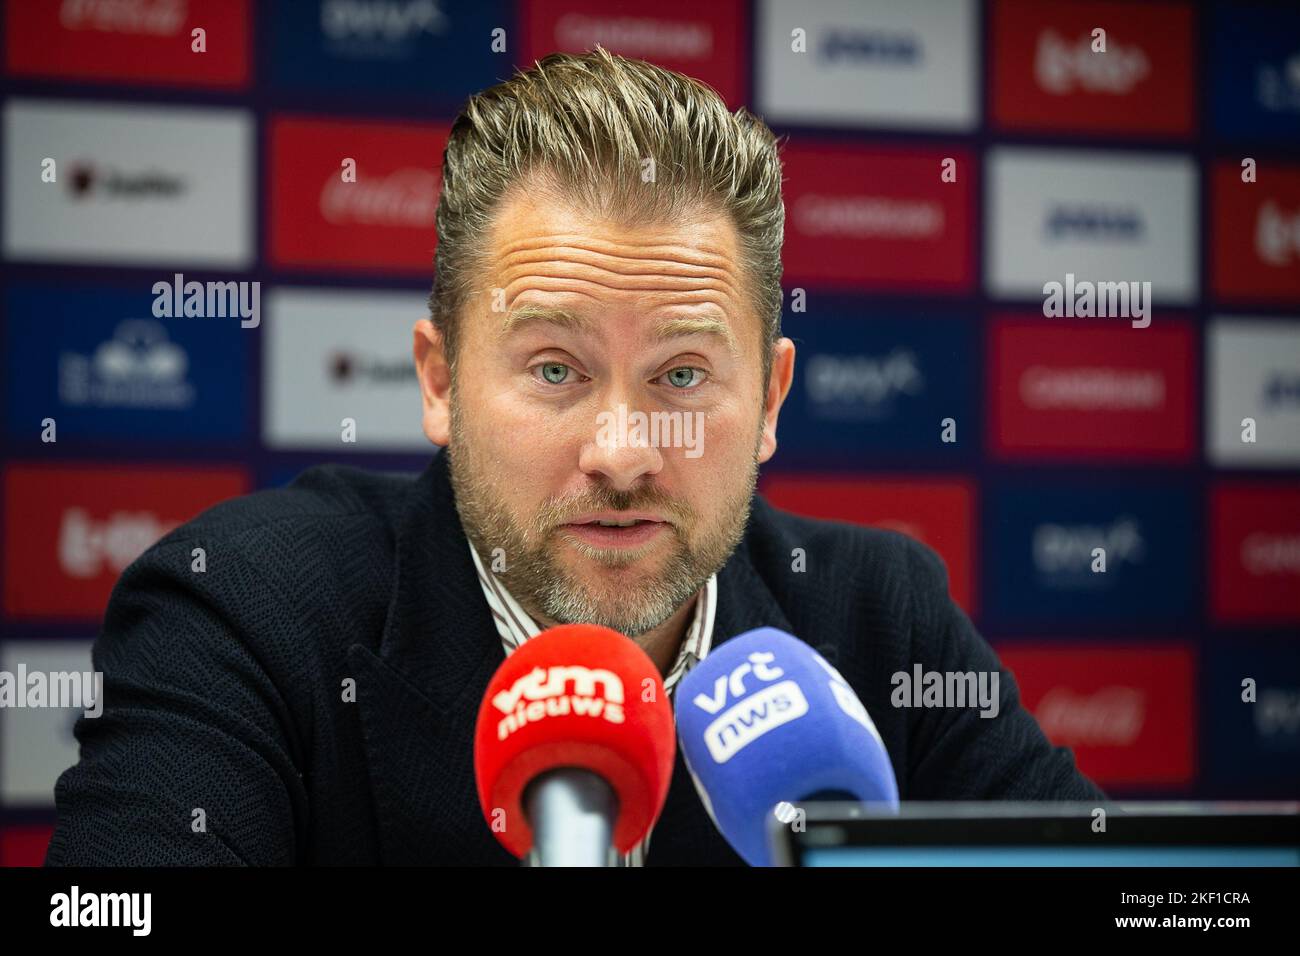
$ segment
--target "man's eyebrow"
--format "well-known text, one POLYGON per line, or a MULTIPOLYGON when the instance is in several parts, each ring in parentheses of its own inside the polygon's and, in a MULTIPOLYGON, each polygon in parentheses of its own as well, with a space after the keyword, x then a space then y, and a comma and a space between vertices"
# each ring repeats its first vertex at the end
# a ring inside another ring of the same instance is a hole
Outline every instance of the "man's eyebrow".
POLYGON ((739 355, 740 350, 734 334, 728 323, 711 316, 680 317, 664 320, 656 326, 655 337, 661 341, 683 336, 698 335, 708 335, 720 338, 728 350, 734 355, 739 355))
POLYGON ((507 335, 528 325, 541 323, 556 325, 575 332, 589 332, 593 323, 586 316, 571 312, 565 309, 534 304, 525 304, 509 310, 504 318, 501 330, 501 335, 507 335))
MULTIPOLYGON (((551 324, 577 333, 590 332, 595 322, 587 316, 561 308, 532 304, 525 304, 512 309, 505 315, 501 330, 503 336, 533 324, 551 324)), ((739 345, 728 323, 713 316, 677 317, 663 320, 656 325, 654 332, 655 338, 661 341, 692 335, 707 335, 719 338, 733 355, 739 353, 739 345)))

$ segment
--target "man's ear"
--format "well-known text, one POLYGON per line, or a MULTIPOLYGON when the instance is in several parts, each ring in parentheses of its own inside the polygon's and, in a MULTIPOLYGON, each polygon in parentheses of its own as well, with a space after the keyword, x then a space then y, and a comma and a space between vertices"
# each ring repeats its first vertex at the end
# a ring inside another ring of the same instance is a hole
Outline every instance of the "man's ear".
POLYGON ((765 399, 763 428, 758 455, 759 464, 767 462, 774 454, 777 448, 776 431, 779 411, 791 387, 794 372, 795 350, 794 343, 788 338, 783 337, 777 341, 773 347, 773 360, 765 399))
POLYGON ((425 434, 433 444, 446 447, 450 441, 451 385, 451 372, 446 356, 443 336, 428 318, 417 321, 413 331, 413 343, 414 359, 422 393, 423 405, 422 426, 425 434))

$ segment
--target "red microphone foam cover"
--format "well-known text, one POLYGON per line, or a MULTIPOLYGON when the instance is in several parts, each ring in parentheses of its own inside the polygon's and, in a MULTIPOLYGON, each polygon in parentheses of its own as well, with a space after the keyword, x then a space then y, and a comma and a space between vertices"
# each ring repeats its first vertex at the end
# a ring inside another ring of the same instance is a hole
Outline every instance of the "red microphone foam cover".
POLYGON ((508 657, 492 677, 478 713, 475 743, 475 769, 480 803, 487 821, 502 844, 519 858, 531 850, 534 836, 521 804, 525 787, 542 772, 557 768, 582 768, 594 772, 611 785, 620 803, 612 840, 619 852, 627 852, 647 834, 665 803, 674 763, 676 742, 672 712, 658 670, 645 652, 632 640, 608 628, 589 624, 554 626, 524 643, 508 657))

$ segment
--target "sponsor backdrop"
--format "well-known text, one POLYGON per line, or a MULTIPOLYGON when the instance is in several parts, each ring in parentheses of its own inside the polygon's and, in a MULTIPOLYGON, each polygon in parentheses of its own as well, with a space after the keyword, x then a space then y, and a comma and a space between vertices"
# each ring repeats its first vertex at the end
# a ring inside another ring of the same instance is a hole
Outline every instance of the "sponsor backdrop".
MULTIPOLYGON (((1300 797, 1300 9, 1284 4, 1005 0, 661 0, 657 3, 527 0, 8 0, 3 11, 4 92, 0 102, 3 384, 0 388, 0 670, 83 669, 115 578, 151 541, 218 500, 282 483, 317 461, 418 471, 427 461, 409 339, 430 283, 441 146, 464 98, 550 51, 604 46, 693 74, 764 117, 787 141, 786 330, 799 347, 798 373, 763 489, 775 503, 799 512, 898 529, 933 546, 948 565, 952 594, 999 651, 1045 730, 1112 794, 1133 797, 1300 797), (221 283, 224 317, 188 317, 177 293, 185 282, 221 283), (341 418, 357 419, 356 443, 340 442, 341 418)), ((0 865, 40 861, 53 817, 52 783, 76 757, 72 710, 1 709, 0 714, 0 865)))

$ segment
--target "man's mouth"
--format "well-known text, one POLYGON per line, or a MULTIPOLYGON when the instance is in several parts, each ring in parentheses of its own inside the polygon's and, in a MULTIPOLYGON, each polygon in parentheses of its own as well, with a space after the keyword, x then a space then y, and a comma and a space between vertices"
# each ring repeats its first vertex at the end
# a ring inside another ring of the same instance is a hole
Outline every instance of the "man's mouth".
POLYGON ((605 548, 634 548, 646 544, 670 528, 670 524, 657 514, 634 512, 606 512, 581 516, 561 526, 576 538, 594 547, 605 548))

